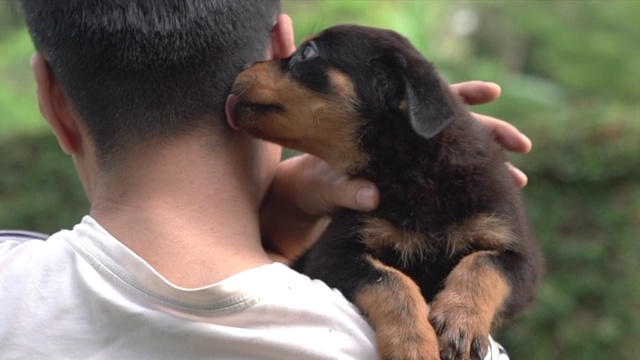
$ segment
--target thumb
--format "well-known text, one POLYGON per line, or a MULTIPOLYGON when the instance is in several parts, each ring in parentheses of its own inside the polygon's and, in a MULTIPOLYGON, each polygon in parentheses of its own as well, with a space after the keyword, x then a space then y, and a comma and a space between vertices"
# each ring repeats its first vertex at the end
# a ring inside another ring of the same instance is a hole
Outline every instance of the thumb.
POLYGON ((330 206, 346 208, 359 211, 369 211, 378 207, 380 199, 378 190, 374 184, 364 179, 355 179, 344 176, 338 177, 324 189, 324 203, 330 206))
POLYGON ((346 175, 338 173, 322 160, 308 154, 304 154, 287 160, 280 164, 274 182, 275 193, 281 198, 289 201, 309 216, 322 216, 333 213, 339 208, 347 208, 358 211, 369 211, 375 209, 379 203, 379 193, 377 187, 372 183, 366 180, 358 178, 351 178, 346 175))

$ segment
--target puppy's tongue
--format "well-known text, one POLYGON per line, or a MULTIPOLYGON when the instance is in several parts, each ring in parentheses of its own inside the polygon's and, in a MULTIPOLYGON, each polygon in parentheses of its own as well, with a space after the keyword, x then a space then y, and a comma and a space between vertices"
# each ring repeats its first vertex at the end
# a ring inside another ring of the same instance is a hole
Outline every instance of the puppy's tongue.
POLYGON ((227 98, 225 106, 225 110, 227 122, 232 129, 238 130, 239 128, 235 114, 235 108, 238 102, 239 102, 239 98, 234 94, 230 94, 227 98))

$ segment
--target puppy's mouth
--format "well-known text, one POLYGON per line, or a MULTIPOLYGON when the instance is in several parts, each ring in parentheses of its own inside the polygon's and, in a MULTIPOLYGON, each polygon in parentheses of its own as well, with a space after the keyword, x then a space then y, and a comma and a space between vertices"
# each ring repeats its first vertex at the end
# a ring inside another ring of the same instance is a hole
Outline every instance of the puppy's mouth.
POLYGON ((225 106, 225 110, 227 122, 232 129, 241 129, 240 123, 246 116, 258 116, 263 114, 284 112, 284 108, 282 105, 275 103, 261 103, 248 101, 233 93, 231 93, 227 98, 225 106))

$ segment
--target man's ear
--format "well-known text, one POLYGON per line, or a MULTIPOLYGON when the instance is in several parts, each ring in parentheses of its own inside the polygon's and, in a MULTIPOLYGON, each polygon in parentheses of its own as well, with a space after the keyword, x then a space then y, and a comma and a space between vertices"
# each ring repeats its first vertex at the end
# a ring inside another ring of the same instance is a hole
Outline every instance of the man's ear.
POLYGON ((394 51, 386 56, 393 66, 399 70, 404 81, 408 106, 408 116, 413 129, 420 135, 427 139, 432 138, 450 124, 454 117, 454 113, 447 97, 444 83, 440 78, 432 64, 418 54, 401 54, 394 51))
POLYGON ((280 14, 277 19, 277 21, 272 30, 271 39, 271 59, 283 59, 289 57, 296 50, 295 43, 293 25, 291 18, 286 14, 280 14))
POLYGON ((37 86, 37 94, 40 111, 43 116, 47 121, 58 140, 60 146, 63 151, 68 154, 76 154, 82 151, 82 141, 81 130, 79 120, 71 108, 71 105, 63 92, 59 82, 53 74, 47 61, 41 54, 37 53, 32 56, 30 62, 37 86))

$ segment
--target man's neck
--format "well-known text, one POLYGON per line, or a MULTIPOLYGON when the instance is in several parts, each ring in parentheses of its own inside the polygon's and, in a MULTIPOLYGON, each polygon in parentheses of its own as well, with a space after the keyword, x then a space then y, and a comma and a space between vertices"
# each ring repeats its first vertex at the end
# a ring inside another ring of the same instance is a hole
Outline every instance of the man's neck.
MULTIPOLYGON (((182 138, 163 142, 138 151, 130 159, 125 168, 99 177, 95 183, 92 199, 91 216, 116 238, 144 259, 161 274, 175 285, 190 288, 205 286, 242 271, 271 262, 261 246, 257 215, 260 198, 259 180, 255 178, 250 150, 244 149, 236 144, 227 146, 213 146, 206 144, 207 139, 182 138)), ((250 140, 243 140, 242 147, 251 146, 250 140)))

